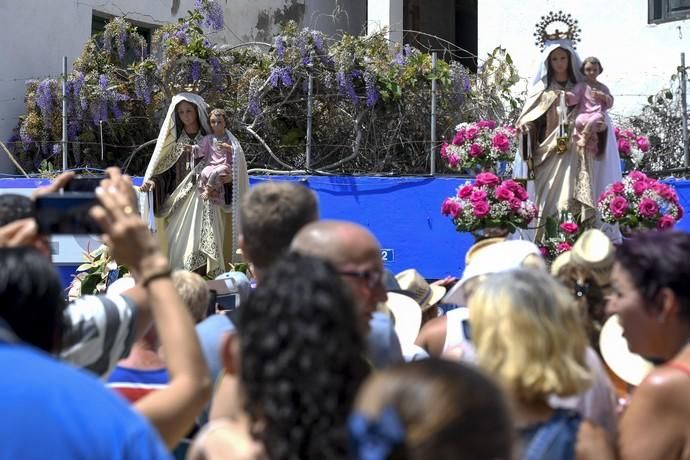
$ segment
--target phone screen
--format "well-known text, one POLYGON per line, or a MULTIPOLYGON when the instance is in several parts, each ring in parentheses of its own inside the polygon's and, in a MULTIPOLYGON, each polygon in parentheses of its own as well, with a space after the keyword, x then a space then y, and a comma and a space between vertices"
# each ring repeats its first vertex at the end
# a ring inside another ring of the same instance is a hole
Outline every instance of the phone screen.
POLYGON ((64 192, 93 192, 99 186, 101 181, 106 177, 104 176, 76 176, 71 179, 64 187, 64 192))
POLYGON ((77 192, 72 192, 65 194, 56 193, 39 196, 35 201, 36 217, 39 233, 44 234, 98 234, 102 233, 99 225, 89 216, 89 209, 98 203, 95 193, 77 192))

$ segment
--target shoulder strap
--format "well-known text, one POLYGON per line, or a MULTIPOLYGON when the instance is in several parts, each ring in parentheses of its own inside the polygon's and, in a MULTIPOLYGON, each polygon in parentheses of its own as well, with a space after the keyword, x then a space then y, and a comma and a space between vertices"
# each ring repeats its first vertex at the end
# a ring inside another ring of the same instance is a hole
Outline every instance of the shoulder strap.
POLYGON ((681 371, 690 376, 690 367, 687 366, 681 363, 676 361, 673 361, 666 364, 666 367, 670 367, 681 371))

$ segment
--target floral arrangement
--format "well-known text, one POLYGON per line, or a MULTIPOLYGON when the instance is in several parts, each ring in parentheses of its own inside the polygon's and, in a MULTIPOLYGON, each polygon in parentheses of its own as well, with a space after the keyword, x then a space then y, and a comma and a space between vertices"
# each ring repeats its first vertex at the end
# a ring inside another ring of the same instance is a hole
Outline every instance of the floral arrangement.
POLYGON ((498 161, 512 161, 516 138, 516 131, 513 127, 507 126, 498 127, 496 122, 492 120, 481 120, 474 123, 462 123, 456 127, 456 132, 451 144, 444 143, 440 152, 441 157, 447 160, 450 167, 457 170, 479 168, 484 171, 494 170, 498 161))
POLYGON ((561 216, 560 223, 553 218, 550 222, 547 218, 546 236, 539 246, 543 257, 547 260, 553 260, 560 255, 571 250, 575 242, 584 229, 574 221, 573 215, 564 211, 561 216))
POLYGON ((639 135, 630 129, 621 129, 616 127, 614 131, 618 147, 619 154, 622 160, 624 160, 628 166, 635 166, 640 164, 645 153, 649 151, 650 147, 650 143, 648 137, 643 135, 639 135))
POLYGON ((503 181, 495 174, 488 172, 477 174, 474 183, 466 182, 463 186, 459 187, 455 196, 448 197, 443 203, 441 211, 444 216, 450 216, 458 231, 474 231, 487 228, 501 228, 511 230, 518 228, 524 228, 537 216, 537 209, 534 203, 528 199, 528 194, 524 187, 514 180, 507 180, 503 181))
POLYGON ((599 198, 597 205, 604 222, 620 224, 622 231, 642 228, 664 230, 671 229, 683 216, 683 209, 679 203, 675 190, 670 186, 648 177, 640 171, 632 171, 620 181, 611 184, 599 198))

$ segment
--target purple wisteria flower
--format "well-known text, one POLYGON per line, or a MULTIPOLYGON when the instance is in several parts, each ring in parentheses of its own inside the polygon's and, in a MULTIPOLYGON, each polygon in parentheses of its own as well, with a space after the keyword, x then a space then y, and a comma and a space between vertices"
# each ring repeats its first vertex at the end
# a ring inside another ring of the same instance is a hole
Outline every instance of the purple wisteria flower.
POLYGON ((109 80, 107 75, 103 74, 102 73, 99 77, 99 86, 101 90, 105 91, 107 88, 109 80))
POLYGON ((186 30, 187 28, 187 24, 183 24, 174 34, 174 37, 183 45, 187 45, 189 42, 189 38, 186 30))
POLYGON ((195 60, 191 64, 191 70, 190 68, 192 82, 194 82, 198 81, 201 77, 201 71, 202 71, 200 62, 195 60))
POLYGON ((368 71, 364 73, 364 77, 366 92, 366 103, 367 107, 373 107, 379 99, 380 94, 376 85, 375 75, 368 71))
POLYGON ((215 82, 219 81, 222 75, 222 69, 220 60, 216 57, 215 56, 211 56, 208 60, 209 64, 210 64, 214 82, 215 82))
POLYGON ((278 59, 278 60, 282 60, 284 55, 285 48, 285 44, 282 36, 279 35, 274 38, 274 45, 278 59))
POLYGON ((195 0, 195 7, 203 12, 204 16, 203 24, 210 29, 214 31, 222 30, 224 26, 224 12, 222 6, 217 1, 211 0, 195 0))
POLYGON ((357 105, 359 101, 359 98, 354 87, 353 78, 355 72, 348 72, 340 71, 336 73, 336 79, 339 91, 343 96, 349 97, 353 104, 357 105))
POLYGON ((28 131, 27 121, 25 119, 20 126, 19 135, 24 148, 24 149, 28 149, 32 147, 34 143, 34 140, 28 131))
POLYGON ((277 87, 280 82, 284 86, 289 87, 293 85, 294 83, 292 76, 292 72, 289 66, 277 66, 273 68, 271 73, 269 77, 269 82, 273 88, 277 87))
POLYGON ((116 45, 118 56, 120 60, 124 60, 125 56, 125 43, 127 39, 128 34, 126 28, 121 28, 118 33, 116 45))
POLYGON ((36 91, 36 101, 41 113, 44 122, 47 122, 49 119, 53 109, 53 96, 51 86, 51 79, 43 79, 38 85, 36 91))
POLYGON ((295 39, 295 44, 298 48, 300 55, 302 64, 306 66, 310 65, 311 63, 310 50, 307 49, 308 43, 307 37, 303 32, 295 39))
POLYGON ((55 156, 61 154, 62 150, 62 148, 60 144, 58 143, 56 143, 52 145, 52 155, 55 156))
POLYGON ((135 73, 134 81, 135 91, 135 95, 139 98, 143 100, 146 105, 151 104, 152 98, 152 89, 149 80, 143 72, 135 73))
POLYGON ((247 112, 254 117, 258 117, 261 113, 260 100, 258 92, 258 87, 257 80, 253 79, 250 83, 248 99, 248 103, 247 112))

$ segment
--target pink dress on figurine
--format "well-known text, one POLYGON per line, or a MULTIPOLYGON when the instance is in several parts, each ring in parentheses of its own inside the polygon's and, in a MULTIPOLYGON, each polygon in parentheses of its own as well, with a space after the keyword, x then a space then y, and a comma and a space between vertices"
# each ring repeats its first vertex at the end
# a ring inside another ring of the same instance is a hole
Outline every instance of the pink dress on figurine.
POLYGON ((601 122, 605 122, 604 114, 613 104, 613 99, 608 88, 603 84, 598 82, 592 85, 582 82, 575 85, 571 93, 567 93, 568 105, 578 104, 578 114, 575 120, 575 133, 578 138, 582 137, 585 131, 590 134, 587 144, 587 151, 594 154, 600 151, 598 144, 598 138, 594 124, 601 122), (607 95, 610 99, 610 105, 595 98, 592 93, 593 88, 607 95))
POLYGON ((213 190, 209 194, 209 199, 218 204, 224 204, 225 200, 223 185, 220 180, 221 175, 231 173, 232 157, 220 148, 220 143, 226 143, 230 144, 227 134, 221 137, 213 135, 206 135, 200 142, 197 154, 197 158, 205 158, 206 166, 201 170, 198 186, 200 192, 204 192, 207 186, 213 190))

